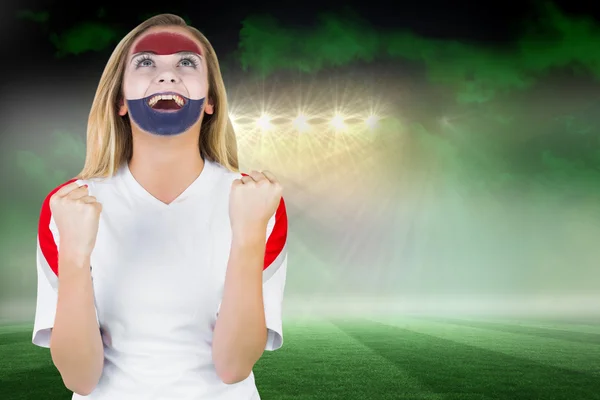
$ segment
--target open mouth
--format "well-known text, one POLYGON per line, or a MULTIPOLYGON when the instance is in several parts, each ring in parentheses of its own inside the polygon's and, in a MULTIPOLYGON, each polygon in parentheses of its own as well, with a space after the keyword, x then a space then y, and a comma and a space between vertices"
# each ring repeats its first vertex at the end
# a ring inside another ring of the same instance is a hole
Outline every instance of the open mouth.
POLYGON ((159 94, 151 96, 148 101, 148 105, 154 110, 167 111, 175 111, 181 109, 185 105, 186 101, 182 96, 172 93, 174 94, 159 94))

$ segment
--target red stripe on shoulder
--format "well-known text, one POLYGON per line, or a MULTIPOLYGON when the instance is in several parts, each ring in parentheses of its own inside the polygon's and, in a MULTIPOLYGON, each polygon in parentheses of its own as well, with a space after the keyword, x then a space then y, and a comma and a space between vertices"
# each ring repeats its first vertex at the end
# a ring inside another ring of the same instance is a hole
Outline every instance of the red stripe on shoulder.
MULTIPOLYGON (((287 214, 284 200, 282 197, 275 215, 275 224, 272 231, 267 240, 264 264, 263 270, 267 269, 280 254, 284 247, 287 241, 287 235, 288 225, 287 214)), ((247 174, 241 173, 242 176, 250 176, 247 174)))
POLYGON ((52 190, 45 199, 42 205, 38 228, 38 238, 41 250, 42 253, 53 272, 58 276, 58 249, 54 239, 54 237, 50 229, 51 213, 50 204, 50 199, 54 193, 55 193, 62 187, 76 181, 78 179, 72 179, 52 190))
POLYGON ((264 267, 263 269, 267 269, 280 254, 284 247, 287 241, 288 221, 284 199, 282 198, 275 214, 275 224, 272 231, 267 240, 266 247, 264 267))

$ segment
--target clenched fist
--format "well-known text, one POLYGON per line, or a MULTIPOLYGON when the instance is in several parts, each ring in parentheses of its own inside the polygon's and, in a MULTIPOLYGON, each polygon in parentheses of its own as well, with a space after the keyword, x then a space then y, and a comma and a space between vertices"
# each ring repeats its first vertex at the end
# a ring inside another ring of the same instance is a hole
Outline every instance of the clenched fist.
POLYGON ((54 193, 50 199, 50 208, 59 233, 60 241, 60 251, 65 250, 71 253, 83 256, 89 256, 94 248, 97 236, 100 215, 102 208, 102 204, 98 203, 95 197, 89 195, 87 185, 79 186, 76 181, 64 186, 54 193))
POLYGON ((233 181, 231 189, 229 211, 232 230, 234 237, 244 237, 258 233, 265 233, 269 221, 276 211, 279 205, 282 195, 282 187, 273 174, 267 171, 260 172, 256 171, 252 171, 249 175, 233 181))

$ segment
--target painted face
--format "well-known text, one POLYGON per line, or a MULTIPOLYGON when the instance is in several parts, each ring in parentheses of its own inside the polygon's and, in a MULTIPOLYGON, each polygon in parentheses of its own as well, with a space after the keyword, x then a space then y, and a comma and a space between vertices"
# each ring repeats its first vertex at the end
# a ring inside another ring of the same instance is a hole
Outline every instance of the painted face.
POLYGON ((133 46, 125 71, 123 82, 123 90, 129 114, 134 123, 142 130, 156 135, 169 136, 181 134, 198 122, 207 96, 208 88, 207 73, 201 48, 195 41, 180 33, 169 31, 160 31, 145 35, 133 46))

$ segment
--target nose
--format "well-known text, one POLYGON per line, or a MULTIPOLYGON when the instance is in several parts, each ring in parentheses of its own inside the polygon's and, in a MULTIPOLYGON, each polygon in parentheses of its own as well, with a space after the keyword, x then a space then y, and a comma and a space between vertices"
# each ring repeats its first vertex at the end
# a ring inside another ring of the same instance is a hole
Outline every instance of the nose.
POLYGON ((163 72, 157 76, 157 82, 161 84, 166 83, 178 83, 179 79, 178 78, 173 72, 169 71, 165 71, 163 72))

